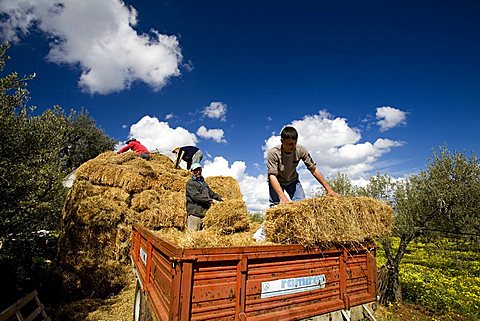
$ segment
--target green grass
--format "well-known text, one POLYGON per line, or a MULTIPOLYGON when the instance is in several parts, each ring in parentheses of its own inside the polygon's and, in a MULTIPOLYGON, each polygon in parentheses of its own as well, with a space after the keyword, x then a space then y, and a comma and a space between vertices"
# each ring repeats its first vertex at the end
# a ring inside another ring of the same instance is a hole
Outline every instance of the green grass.
MULTIPOLYGON (((402 287, 402 293, 405 301, 420 305, 427 310, 433 313, 434 319, 443 320, 480 320, 480 251, 477 244, 476 246, 466 243, 459 244, 445 239, 441 245, 419 242, 412 242, 409 246, 405 255, 400 264, 400 280, 402 287)), ((380 249, 378 253, 377 264, 382 265, 385 261, 384 252, 380 249)))

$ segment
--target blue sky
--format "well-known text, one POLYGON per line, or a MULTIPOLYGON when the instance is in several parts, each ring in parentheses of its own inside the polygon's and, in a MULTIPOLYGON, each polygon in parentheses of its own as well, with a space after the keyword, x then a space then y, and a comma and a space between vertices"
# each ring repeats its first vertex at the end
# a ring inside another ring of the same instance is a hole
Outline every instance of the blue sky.
MULTIPOLYGON (((294 124, 300 134, 299 143, 307 146, 322 173, 329 178, 343 171, 356 183, 364 184, 370 175, 379 171, 399 178, 417 172, 424 167, 434 148, 445 144, 452 150, 478 153, 480 118, 480 1, 173 1, 65 0, 1 0, 0 5, 0 37, 12 43, 7 70, 25 74, 36 73, 36 79, 30 83, 31 103, 40 111, 58 104, 68 110, 85 108, 108 135, 120 141, 135 136, 151 149, 166 152, 176 145, 195 144, 205 152, 204 175, 231 175, 237 178, 250 210, 260 210, 268 206, 264 158, 265 150, 278 143, 278 134, 284 125, 294 124)), ((319 190, 319 184, 301 167, 301 178, 308 196, 319 190)))

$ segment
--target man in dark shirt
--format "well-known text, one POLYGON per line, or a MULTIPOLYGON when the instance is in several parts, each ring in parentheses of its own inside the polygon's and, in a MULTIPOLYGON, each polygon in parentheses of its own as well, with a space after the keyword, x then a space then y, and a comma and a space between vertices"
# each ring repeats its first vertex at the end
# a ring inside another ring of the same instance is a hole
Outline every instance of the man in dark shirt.
POLYGON ((222 201, 222 197, 218 194, 211 190, 205 181, 202 175, 202 169, 200 163, 194 163, 191 167, 192 175, 191 179, 187 182, 186 189, 186 198, 187 220, 187 228, 196 231, 203 229, 203 219, 206 212, 214 202, 222 201))
POLYGON ((178 168, 181 160, 184 160, 187 164, 187 169, 189 170, 190 169, 192 164, 195 163, 200 163, 203 158, 203 155, 200 149, 194 146, 186 146, 182 147, 176 147, 171 151, 175 154, 177 154, 177 160, 176 158, 175 168, 178 168))

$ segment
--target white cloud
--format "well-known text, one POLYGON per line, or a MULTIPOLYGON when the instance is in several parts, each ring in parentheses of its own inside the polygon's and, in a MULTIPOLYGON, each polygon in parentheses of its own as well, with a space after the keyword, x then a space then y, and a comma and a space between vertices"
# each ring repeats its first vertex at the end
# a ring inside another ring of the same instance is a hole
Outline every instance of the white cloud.
POLYGON ((258 212, 265 210, 268 206, 268 186, 265 174, 256 177, 245 174, 246 168, 246 164, 242 161, 234 161, 230 166, 228 161, 222 157, 215 157, 213 161, 206 161, 203 168, 203 174, 205 177, 212 176, 230 176, 234 178, 238 181, 243 198, 247 205, 249 211, 258 212))
POLYGON ((197 131, 197 135, 203 138, 207 139, 211 139, 218 143, 226 143, 226 141, 224 138, 224 131, 221 129, 208 129, 204 126, 200 126, 197 131))
POLYGON ((233 177, 238 180, 240 180, 244 177, 246 166, 245 162, 241 161, 237 161, 233 162, 231 166, 229 166, 229 162, 221 156, 216 156, 213 161, 208 161, 210 160, 205 161, 203 168, 203 174, 205 177, 212 176, 229 176, 233 177))
POLYGON ((130 132, 129 136, 135 138, 148 148, 151 152, 157 150, 162 153, 172 156, 170 151, 176 146, 196 145, 197 139, 195 135, 187 130, 181 127, 171 128, 168 123, 159 121, 156 117, 145 116, 130 127, 130 132))
POLYGON ((221 102, 211 102, 209 106, 204 107, 203 111, 202 109, 202 114, 209 118, 220 119, 218 120, 225 121, 226 119, 227 105, 221 102))
POLYGON ((376 109, 376 118, 378 121, 377 123, 380 127, 380 132, 384 132, 392 128, 402 125, 406 124, 406 117, 407 113, 398 109, 387 106, 383 106, 385 107, 380 107, 376 109))
MULTIPOLYGON (((326 163, 325 155, 328 149, 358 142, 361 137, 359 130, 349 126, 345 118, 333 118, 328 112, 321 110, 318 115, 307 115, 301 120, 295 120, 290 125, 296 128, 299 134, 299 143, 307 147, 312 154, 318 152, 317 162, 326 163)), ((265 151, 275 146, 280 144, 280 136, 273 134, 266 142, 264 147, 265 151)))
POLYGON ((1 40, 17 42, 21 40, 21 36, 27 35, 30 29, 35 28, 48 35, 50 41, 50 51, 46 57, 50 61, 59 64, 66 64, 80 67, 82 71, 78 84, 88 93, 106 94, 127 89, 135 81, 143 81, 155 90, 159 90, 166 85, 169 78, 180 75, 179 66, 183 60, 177 37, 164 35, 153 29, 149 34, 138 34, 134 28, 137 23, 137 11, 131 6, 127 6, 122 0, 84 0, 80 1, 72 0, 1 0, 0 5, 0 14, 4 14, 0 24, 1 40))
MULTIPOLYGON (((333 177, 339 172, 347 174, 352 180, 359 181, 364 180, 375 167, 375 165, 383 155, 391 151, 392 147, 402 146, 403 142, 379 138, 374 143, 368 142, 360 142, 361 135, 359 130, 349 126, 346 119, 339 117, 335 118, 326 111, 321 111, 316 115, 307 115, 303 119, 293 121, 290 125, 296 128, 299 134, 298 143, 306 147, 317 164, 317 166, 324 176, 329 177, 333 177)), ((306 194, 311 196, 315 189, 322 188, 302 164, 299 168, 299 172, 306 194)), ((266 140, 264 147, 265 153, 271 148, 280 144, 280 135, 273 135, 266 140)))
POLYGON ((174 118, 174 114, 173 113, 169 113, 171 114, 167 114, 165 117, 165 120, 169 120, 173 118, 174 118))

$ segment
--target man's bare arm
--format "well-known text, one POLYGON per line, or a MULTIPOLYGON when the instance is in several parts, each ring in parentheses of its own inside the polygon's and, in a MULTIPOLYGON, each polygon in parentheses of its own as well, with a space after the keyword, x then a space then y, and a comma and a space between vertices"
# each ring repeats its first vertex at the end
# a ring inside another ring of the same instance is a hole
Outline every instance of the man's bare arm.
POLYGON ((274 190, 277 194, 278 195, 280 200, 280 204, 284 203, 288 203, 289 201, 285 195, 277 178, 275 175, 271 174, 269 177, 270 184, 271 184, 274 190))
POLYGON ((319 168, 316 168, 312 171, 311 172, 312 174, 316 179, 325 189, 327 193, 327 196, 338 196, 338 194, 334 191, 333 190, 323 176, 318 169, 319 168))

